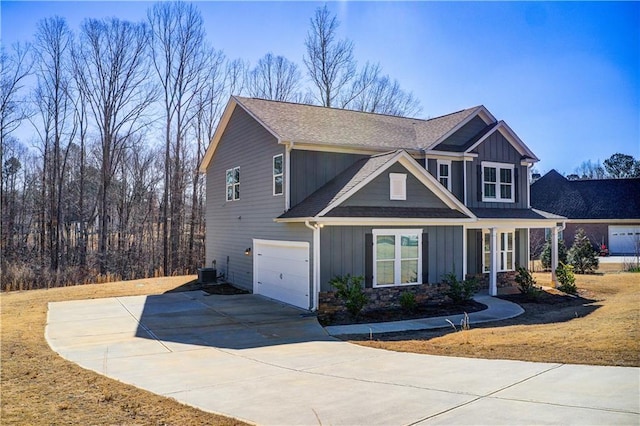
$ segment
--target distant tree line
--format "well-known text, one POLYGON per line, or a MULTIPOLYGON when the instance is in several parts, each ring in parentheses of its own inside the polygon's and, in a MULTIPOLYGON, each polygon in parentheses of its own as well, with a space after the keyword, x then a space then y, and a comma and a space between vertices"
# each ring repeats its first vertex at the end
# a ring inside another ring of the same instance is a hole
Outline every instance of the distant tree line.
POLYGON ((620 153, 615 153, 601 164, 598 160, 594 162, 590 160, 585 161, 575 169, 573 173, 567 175, 566 177, 570 180, 608 179, 609 178, 640 178, 640 160, 636 160, 633 156, 620 153))
POLYGON ((280 101, 293 101, 395 115, 418 115, 421 110, 418 100, 382 71, 380 64, 357 64, 353 42, 338 37, 339 23, 326 7, 316 9, 305 40, 304 71, 293 61, 269 52, 252 66, 243 59, 231 58, 208 43, 202 15, 195 5, 181 2, 161 2, 150 6, 145 23, 116 19, 85 19, 78 29, 71 29, 64 18, 56 16, 41 20, 31 41, 0 50, 0 198, 1 208, 0 245, 1 289, 36 288, 106 280, 193 273, 204 261, 204 180, 197 170, 230 95, 245 95, 280 101), (27 140, 17 139, 26 129, 33 135, 27 140))

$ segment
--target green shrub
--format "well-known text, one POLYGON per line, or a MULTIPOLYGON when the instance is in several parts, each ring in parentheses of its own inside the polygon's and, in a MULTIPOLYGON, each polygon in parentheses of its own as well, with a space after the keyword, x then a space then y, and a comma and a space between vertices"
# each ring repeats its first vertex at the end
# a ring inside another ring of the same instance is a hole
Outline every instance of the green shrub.
POLYGON ((560 284, 558 287, 558 289, 566 293, 573 294, 577 294, 577 288, 575 284, 575 278, 572 265, 567 265, 562 262, 556 270, 556 276, 560 284))
POLYGON ((459 304, 471 300, 477 289, 477 280, 474 278, 462 281, 458 280, 457 275, 453 272, 446 274, 442 277, 443 283, 449 285, 449 289, 447 290, 446 294, 454 303, 459 304))
POLYGON ((406 311, 411 312, 415 310, 417 303, 415 294, 408 291, 404 291, 400 296, 399 301, 402 309, 406 311))
MULTIPOLYGON (((545 241, 542 252, 540 256, 540 260, 543 268, 547 270, 551 268, 551 237, 545 241)), ((559 262, 567 263, 567 249, 563 239, 558 237, 558 258, 559 262)))
POLYGON ((598 268, 599 263, 598 254, 587 237, 584 230, 581 227, 575 235, 573 246, 569 249, 567 256, 568 264, 572 265, 577 273, 583 274, 593 272, 598 268))
POLYGON ((367 303, 368 299, 363 289, 363 285, 364 277, 360 276, 355 276, 353 277, 349 274, 342 276, 336 276, 329 281, 329 284, 336 289, 336 296, 343 301, 350 315, 357 317, 367 303))
POLYGON ((542 292, 541 287, 537 286, 536 282, 528 270, 524 267, 517 267, 517 274, 514 280, 517 282, 519 291, 528 298, 534 300, 538 299, 542 292))

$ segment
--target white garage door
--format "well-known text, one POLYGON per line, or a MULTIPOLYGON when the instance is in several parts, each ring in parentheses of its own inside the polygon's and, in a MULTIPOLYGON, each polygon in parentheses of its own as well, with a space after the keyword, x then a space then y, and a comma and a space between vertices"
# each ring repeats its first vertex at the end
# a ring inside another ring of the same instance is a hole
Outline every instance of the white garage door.
POLYGON ((635 254, 640 247, 640 226, 609 226, 609 250, 611 254, 626 254, 628 255, 635 254))
POLYGON ((254 242, 254 275, 253 292, 274 299, 305 309, 309 309, 309 243, 303 242, 280 241, 272 240, 256 240, 254 242))

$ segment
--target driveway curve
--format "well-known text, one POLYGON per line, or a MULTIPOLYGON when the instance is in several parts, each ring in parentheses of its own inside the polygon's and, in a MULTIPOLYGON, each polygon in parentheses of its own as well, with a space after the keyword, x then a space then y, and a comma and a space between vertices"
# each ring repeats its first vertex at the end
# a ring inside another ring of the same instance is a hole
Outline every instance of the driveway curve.
POLYGON ((45 337, 51 348, 65 358, 93 371, 196 407, 253 423, 268 425, 293 425, 342 424, 346 425, 485 424, 640 424, 639 368, 605 367, 446 357, 392 352, 353 345, 330 337, 313 317, 291 307, 255 295, 217 296, 195 291, 153 296, 139 296, 50 303, 45 337))

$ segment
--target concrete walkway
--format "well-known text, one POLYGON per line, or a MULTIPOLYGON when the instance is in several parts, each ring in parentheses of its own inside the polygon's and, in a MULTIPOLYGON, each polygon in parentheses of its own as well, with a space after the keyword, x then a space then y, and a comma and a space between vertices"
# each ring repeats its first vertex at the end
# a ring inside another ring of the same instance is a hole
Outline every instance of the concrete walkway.
POLYGON ((205 410, 264 425, 343 425, 488 424, 494 425, 545 424, 623 424, 636 425, 640 424, 639 368, 605 367, 443 357, 384 351, 350 344, 329 336, 316 320, 293 308, 253 295, 229 296, 209 296, 200 291, 146 297, 142 296, 50 303, 46 336, 51 347, 62 356, 98 373, 205 410))
MULTIPOLYGON (((328 333, 333 336, 357 334, 372 334, 405 331, 411 331, 452 327, 447 320, 451 321, 456 327, 460 327, 461 323, 464 318, 464 314, 456 315, 408 320, 379 323, 330 326, 325 327, 328 333)), ((487 309, 479 312, 468 313, 470 324, 476 324, 507 319, 515 317, 525 312, 519 305, 500 299, 485 295, 481 295, 474 298, 477 302, 487 305, 487 309)))

